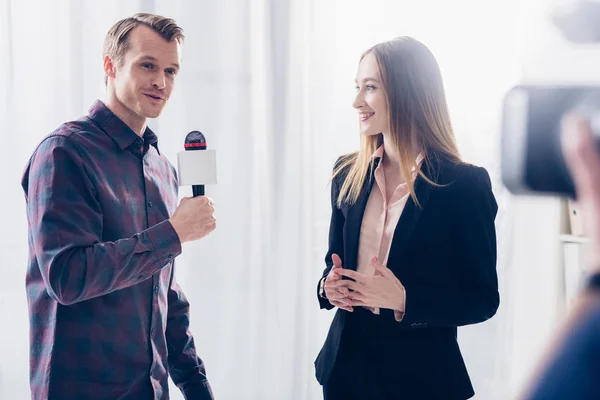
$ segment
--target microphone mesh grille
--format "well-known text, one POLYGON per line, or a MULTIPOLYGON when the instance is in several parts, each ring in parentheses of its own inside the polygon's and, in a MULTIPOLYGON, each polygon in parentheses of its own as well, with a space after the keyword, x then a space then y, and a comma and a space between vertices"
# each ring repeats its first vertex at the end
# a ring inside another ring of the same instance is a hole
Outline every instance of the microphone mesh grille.
POLYGON ((198 144, 196 143, 206 144, 206 140, 204 136, 201 132, 197 131, 193 131, 189 133, 188 134, 185 139, 185 144, 198 144))

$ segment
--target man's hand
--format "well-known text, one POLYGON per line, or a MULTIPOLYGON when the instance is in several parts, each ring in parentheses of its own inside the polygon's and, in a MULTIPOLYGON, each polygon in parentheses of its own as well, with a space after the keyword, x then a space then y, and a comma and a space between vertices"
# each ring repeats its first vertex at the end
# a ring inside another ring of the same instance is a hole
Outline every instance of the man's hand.
POLYGON ((216 220, 213 215, 214 209, 212 200, 202 195, 197 197, 187 197, 182 199, 178 207, 170 219, 172 225, 179 237, 181 243, 193 241, 200 239, 212 232, 216 227, 216 220))
POLYGON ((392 271, 379 262, 376 256, 372 260, 372 264, 375 269, 375 275, 368 275, 345 269, 341 270, 342 275, 352 278, 354 280, 342 280, 341 285, 350 289, 351 305, 358 306, 384 308, 390 309, 401 312, 405 312, 404 295, 404 287, 392 271))
MULTIPOLYGON (((593 375, 580 373, 595 361, 593 349, 597 349, 596 330, 590 328, 597 326, 595 318, 599 301, 597 291, 582 290, 574 300, 566 317, 554 335, 523 393, 518 399, 563 399, 565 393, 573 394, 572 398, 582 398, 585 394, 592 395, 587 388, 593 388, 593 375)), ((589 123, 584 117, 572 114, 563 117, 561 129, 561 146, 565 161, 573 179, 577 200, 580 207, 586 234, 590 237, 589 251, 591 272, 596 273, 600 267, 600 158, 596 141, 592 135, 589 123)))
POLYGON ((333 254, 332 257, 333 266, 326 279, 324 286, 324 290, 327 298, 331 304, 347 311, 352 312, 353 310, 348 297, 349 292, 346 287, 341 286, 342 280, 342 276, 340 272, 342 269, 342 263, 341 259, 337 254, 333 254))
POLYGON ((563 152, 566 164, 570 171, 576 188, 577 202, 580 206, 586 233, 591 239, 590 248, 590 267, 596 269, 600 269, 600 158, 596 141, 592 135, 589 123, 586 119, 575 115, 569 115, 563 119, 561 137, 563 152))

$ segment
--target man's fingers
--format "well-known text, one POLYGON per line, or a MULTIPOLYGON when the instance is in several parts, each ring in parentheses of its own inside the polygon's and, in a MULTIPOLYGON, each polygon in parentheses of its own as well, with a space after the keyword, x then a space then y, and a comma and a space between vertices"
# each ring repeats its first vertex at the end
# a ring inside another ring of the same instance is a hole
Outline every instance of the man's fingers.
POLYGON ((562 122, 561 142, 566 163, 570 170, 577 192, 577 197, 600 199, 600 182, 597 177, 600 172, 600 158, 595 140, 592 135, 590 126, 588 122, 585 118, 575 115, 567 115, 562 122))

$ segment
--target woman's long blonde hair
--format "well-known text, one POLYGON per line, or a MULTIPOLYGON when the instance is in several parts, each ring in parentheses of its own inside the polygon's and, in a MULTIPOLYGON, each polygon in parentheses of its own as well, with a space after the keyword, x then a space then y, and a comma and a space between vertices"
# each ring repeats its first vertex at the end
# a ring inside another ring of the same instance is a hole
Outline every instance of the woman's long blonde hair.
MULTIPOLYGON (((420 205, 416 196, 411 170, 416 167, 418 174, 430 184, 437 185, 434 181, 426 177, 423 171, 424 167, 430 167, 433 162, 441 158, 458 163, 462 162, 453 131, 449 115, 443 83, 438 64, 430 50, 420 42, 410 37, 405 36, 378 44, 369 49, 362 55, 361 60, 368 54, 373 54, 377 62, 389 109, 390 131, 389 139, 400 160, 402 179, 406 182, 411 196, 416 205, 420 205), (413 145, 418 146, 424 157, 421 166, 417 169, 413 145)), ((372 163, 371 156, 383 142, 382 134, 370 136, 361 135, 360 151, 342 157, 334 170, 333 177, 346 170, 347 174, 340 189, 337 201, 338 207, 344 202, 352 205, 357 201, 372 163)))

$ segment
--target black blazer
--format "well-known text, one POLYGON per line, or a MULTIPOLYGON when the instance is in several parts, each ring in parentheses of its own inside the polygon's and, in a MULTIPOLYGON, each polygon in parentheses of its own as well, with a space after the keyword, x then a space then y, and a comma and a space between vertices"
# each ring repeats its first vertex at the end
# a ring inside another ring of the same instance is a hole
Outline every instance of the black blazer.
MULTIPOLYGON (((353 314, 338 308, 326 340, 315 362, 317 380, 322 384, 326 383, 333 369, 343 332, 350 326, 364 326, 377 336, 391 338, 387 347, 389 368, 393 369, 400 390, 407 399, 427 399, 470 398, 474 392, 456 340, 458 326, 479 323, 493 317, 499 305, 499 298, 496 268, 497 253, 495 227, 497 204, 491 189, 490 179, 486 169, 468 164, 458 164, 442 159, 423 167, 424 174, 433 181, 446 186, 435 187, 418 176, 415 182, 415 189, 421 209, 409 197, 394 233, 387 265, 406 288, 406 305, 405 316, 401 322, 395 321, 392 310, 382 309, 379 316, 355 307, 353 314), (357 315, 368 315, 359 325, 350 323, 357 315)), ((332 212, 329 236, 329 245, 323 277, 327 276, 332 266, 331 256, 334 252, 341 257, 344 268, 356 270, 360 230, 364 212, 373 182, 373 173, 380 159, 376 159, 356 204, 337 207, 336 200, 345 175, 340 173, 332 182, 332 212)), ((317 294, 321 308, 332 309, 333 305, 317 294)))

